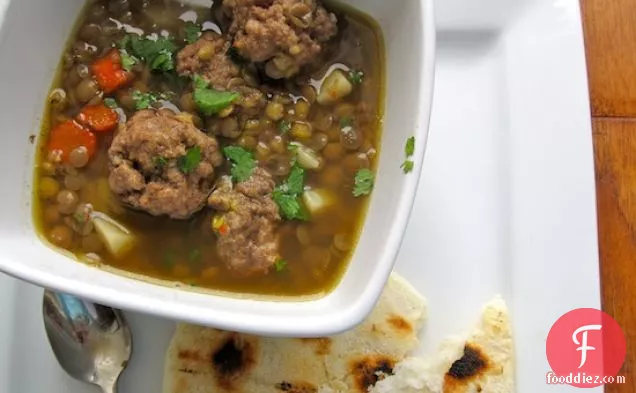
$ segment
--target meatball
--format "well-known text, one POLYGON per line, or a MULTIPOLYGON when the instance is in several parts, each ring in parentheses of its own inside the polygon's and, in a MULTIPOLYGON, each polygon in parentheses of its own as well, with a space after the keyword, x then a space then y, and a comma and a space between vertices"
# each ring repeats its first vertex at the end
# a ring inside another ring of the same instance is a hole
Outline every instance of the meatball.
POLYGON ((227 38, 210 31, 204 33, 200 39, 182 49, 177 55, 177 71, 180 75, 187 76, 199 75, 211 85, 214 89, 222 91, 235 91, 241 94, 240 105, 252 107, 258 107, 264 105, 264 96, 258 89, 250 85, 246 77, 254 79, 251 74, 233 61, 228 54, 232 44, 227 38))
POLYGON ((167 216, 174 219, 186 219, 196 212, 203 208, 214 184, 214 168, 220 166, 223 160, 218 143, 215 138, 208 136, 196 128, 186 116, 177 115, 169 109, 139 111, 132 116, 121 131, 117 133, 109 149, 110 171, 109 181, 110 187, 123 203, 133 208, 145 211, 154 216, 167 216))
POLYGON ((221 180, 208 200, 208 204, 218 212, 213 221, 213 225, 218 233, 217 249, 219 255, 229 270, 241 276, 248 276, 258 274, 265 274, 275 264, 279 257, 279 240, 276 231, 277 222, 281 220, 277 204, 273 201, 271 194, 274 189, 275 184, 270 174, 262 168, 256 168, 249 179, 233 187, 231 180, 226 177, 221 180))
POLYGON ((337 20, 335 15, 329 12, 316 0, 224 0, 225 13, 230 15, 231 23, 229 33, 234 37, 233 45, 240 55, 251 61, 265 64, 265 71, 268 76, 275 79, 288 78, 298 73, 301 67, 314 61, 322 51, 324 44, 337 34, 337 20))

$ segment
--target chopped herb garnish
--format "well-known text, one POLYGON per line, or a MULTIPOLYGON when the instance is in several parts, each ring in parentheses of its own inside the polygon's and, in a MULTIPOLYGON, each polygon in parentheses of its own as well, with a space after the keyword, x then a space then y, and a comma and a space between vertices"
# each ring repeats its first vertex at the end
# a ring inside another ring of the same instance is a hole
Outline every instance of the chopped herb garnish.
POLYGON ((201 77, 195 74, 194 81, 195 90, 194 88, 193 98, 200 112, 207 116, 212 116, 230 105, 241 96, 237 92, 219 91, 208 87, 208 83, 201 77))
POLYGON ((122 68, 126 71, 131 71, 134 65, 138 63, 138 59, 128 53, 126 50, 122 49, 121 51, 120 49, 120 53, 122 68))
POLYGON ((353 124, 353 118, 348 116, 340 119, 340 127, 342 128, 351 127, 353 124))
POLYGON ((177 161, 177 166, 183 173, 187 174, 191 172, 198 166, 201 161, 201 150, 199 146, 194 146, 186 151, 185 156, 180 157, 177 161))
POLYGON ((282 135, 287 134, 291 129, 291 123, 287 120, 281 120, 279 124, 279 133, 282 135))
POLYGON ((176 45, 170 38, 160 37, 155 40, 139 36, 131 33, 119 41, 118 45, 121 49, 125 49, 131 55, 147 63, 152 70, 161 71, 169 71, 175 69, 174 60, 174 54, 177 49, 176 45))
POLYGON ((154 70, 166 72, 173 70, 175 68, 175 64, 173 58, 173 53, 167 50, 161 50, 153 59, 150 63, 150 68, 154 70))
POLYGON ((362 83, 364 78, 364 72, 360 70, 352 69, 349 72, 349 81, 355 85, 358 85, 362 83))
POLYGON ((167 165, 168 161, 165 157, 161 156, 155 156, 153 161, 154 161, 155 166, 159 169, 162 169, 167 165))
POLYGON ((137 110, 147 109, 151 107, 155 103, 161 98, 151 92, 143 93, 137 90, 136 90, 132 93, 132 97, 135 102, 135 106, 137 110))
POLYGON ((373 189, 374 183, 374 173, 368 169, 364 168, 357 171, 355 175, 354 184, 353 194, 355 197, 359 197, 363 195, 369 195, 373 189))
POLYGON ((405 146, 405 153, 407 157, 407 158, 412 156, 414 154, 415 146, 415 138, 412 136, 408 138, 406 143, 405 146))
POLYGON ((287 190, 290 194, 299 195, 304 191, 304 185, 305 173, 304 169, 298 166, 294 166, 291 171, 285 184, 287 190))
POLYGON ((197 24, 190 21, 188 22, 187 22, 184 28, 185 39, 188 44, 191 44, 197 41, 201 35, 201 28, 202 27, 197 24))
POLYGON ((412 171, 414 167, 414 162, 411 160, 405 160, 401 166, 402 169, 405 174, 412 172, 412 171))
POLYGON ((115 99, 111 98, 105 98, 103 101, 105 106, 106 105, 109 108, 113 109, 118 108, 118 105, 115 99))
POLYGON ((231 175, 235 182, 242 182, 246 180, 251 176, 252 172, 256 166, 256 162, 251 152, 237 146, 228 146, 223 149, 224 155, 232 162, 231 175))
POLYGON ((308 220, 308 215, 301 202, 300 197, 304 190, 305 170, 298 166, 294 165, 287 179, 272 192, 272 197, 279 207, 281 215, 286 219, 291 220, 297 219, 300 220, 308 220))
POLYGON ((287 266, 287 261, 283 259, 279 259, 275 262, 274 267, 275 271, 278 272, 282 272, 287 266))
POLYGON ((402 163, 401 167, 404 173, 407 174, 411 172, 414 168, 414 162, 409 159, 414 153, 415 149, 415 137, 412 136, 407 139, 405 146, 405 150, 406 160, 402 163))

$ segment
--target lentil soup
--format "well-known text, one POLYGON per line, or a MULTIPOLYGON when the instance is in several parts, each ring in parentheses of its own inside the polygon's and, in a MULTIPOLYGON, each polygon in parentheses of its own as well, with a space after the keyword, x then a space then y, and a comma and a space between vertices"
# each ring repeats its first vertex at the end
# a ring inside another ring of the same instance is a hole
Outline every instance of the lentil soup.
POLYGON ((355 10, 315 0, 225 0, 205 9, 174 2, 146 0, 101 0, 88 3, 62 56, 59 73, 49 95, 38 150, 34 197, 34 219, 41 236, 54 246, 72 252, 79 261, 97 266, 108 266, 160 280, 211 289, 245 293, 290 296, 315 294, 331 290, 341 277, 356 246, 373 186, 381 133, 385 62, 381 31, 375 22, 355 10))

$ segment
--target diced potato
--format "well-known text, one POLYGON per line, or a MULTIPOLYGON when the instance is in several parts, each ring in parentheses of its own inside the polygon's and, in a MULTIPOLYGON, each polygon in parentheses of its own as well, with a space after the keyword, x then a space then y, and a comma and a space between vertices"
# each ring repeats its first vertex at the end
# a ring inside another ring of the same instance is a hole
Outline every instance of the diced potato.
POLYGON ((339 69, 335 69, 325 78, 321 86, 317 99, 318 103, 322 105, 330 105, 339 101, 351 93, 354 88, 343 71, 339 69))
POLYGON ((113 257, 120 258, 132 249, 136 241, 136 237, 125 227, 107 215, 99 212, 94 212, 91 216, 96 231, 106 248, 113 257))
POLYGON ((304 191, 302 197, 305 207, 307 208, 311 215, 319 214, 335 204, 335 196, 330 190, 326 189, 310 189, 304 191))

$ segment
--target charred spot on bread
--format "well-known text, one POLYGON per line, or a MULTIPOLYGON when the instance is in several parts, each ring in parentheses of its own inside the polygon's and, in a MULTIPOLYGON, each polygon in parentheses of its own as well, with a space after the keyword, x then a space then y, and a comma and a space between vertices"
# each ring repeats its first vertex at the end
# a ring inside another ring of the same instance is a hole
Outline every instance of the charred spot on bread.
POLYGON ((213 351, 211 360, 213 369, 215 373, 220 386, 228 388, 239 378, 248 373, 255 363, 255 349, 252 343, 247 340, 241 340, 234 333, 225 339, 215 352, 213 351))
POLYGON ((331 350, 332 340, 329 338, 300 338, 301 342, 309 344, 313 344, 315 347, 315 353, 318 355, 328 355, 331 350))
POLYGON ((358 392, 368 392, 369 388, 373 387, 378 381, 393 374, 393 369, 397 361, 391 357, 384 355, 368 355, 356 361, 353 361, 350 369, 355 381, 355 386, 358 392))
POLYGON ((457 380, 467 379, 477 375, 488 367, 488 361, 486 357, 479 348, 467 344, 464 348, 463 356, 452 364, 447 374, 447 376, 457 380))
POLYGON ((414 330, 412 326, 411 323, 404 318, 400 316, 396 315, 392 315, 387 319, 387 323, 395 330, 399 332, 410 333, 414 330))
POLYGON ((282 392, 289 393, 317 393, 318 389, 313 384, 305 382, 290 382, 284 381, 276 385, 276 388, 282 392))

